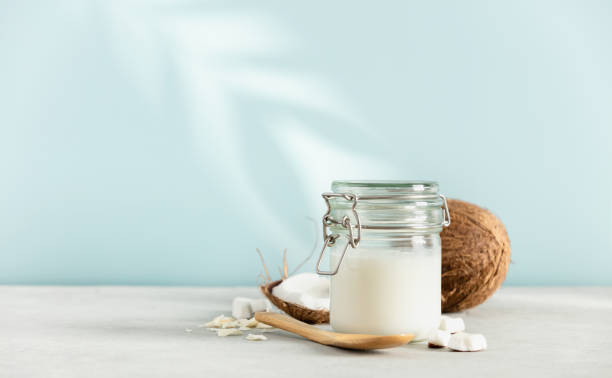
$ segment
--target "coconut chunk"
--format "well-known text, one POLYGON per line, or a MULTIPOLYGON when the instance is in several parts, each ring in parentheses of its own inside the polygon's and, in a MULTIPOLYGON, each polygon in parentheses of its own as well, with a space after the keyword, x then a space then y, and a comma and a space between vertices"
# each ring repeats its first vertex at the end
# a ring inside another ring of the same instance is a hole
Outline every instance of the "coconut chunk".
POLYGON ((451 335, 448 346, 452 350, 466 352, 470 352, 483 350, 487 348, 486 338, 481 334, 472 334, 464 332, 459 332, 451 335))
POLYGON ((262 299, 254 299, 250 300, 250 305, 253 312, 267 312, 271 311, 272 307, 270 302, 266 299, 264 298, 260 298, 262 299))
POLYGON ((428 338, 428 346, 431 348, 442 348, 448 346, 449 340, 451 336, 450 332, 443 330, 433 330, 428 338))
POLYGON ((451 333, 451 334, 463 331, 465 330, 465 326, 464 322, 462 318, 454 318, 447 316, 441 316, 439 329, 447 331, 451 333))
POLYGON ((237 319, 247 319, 253 316, 253 310, 251 306, 252 299, 243 297, 235 297, 232 302, 232 316, 237 319))

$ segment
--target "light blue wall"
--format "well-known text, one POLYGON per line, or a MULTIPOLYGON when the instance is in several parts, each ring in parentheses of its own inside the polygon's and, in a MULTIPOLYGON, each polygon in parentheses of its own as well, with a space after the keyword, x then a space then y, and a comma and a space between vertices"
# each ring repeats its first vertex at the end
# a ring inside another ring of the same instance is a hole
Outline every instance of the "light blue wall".
POLYGON ((514 253, 507 284, 612 284, 612 2, 606 1, 300 1, 113 1, 0 1, 0 283, 65 284, 254 284, 260 267, 254 248, 260 246, 272 266, 279 264, 282 249, 288 247, 291 266, 309 253, 316 232, 323 207, 320 195, 334 178, 433 179, 440 182, 443 193, 488 207, 507 224, 514 253))

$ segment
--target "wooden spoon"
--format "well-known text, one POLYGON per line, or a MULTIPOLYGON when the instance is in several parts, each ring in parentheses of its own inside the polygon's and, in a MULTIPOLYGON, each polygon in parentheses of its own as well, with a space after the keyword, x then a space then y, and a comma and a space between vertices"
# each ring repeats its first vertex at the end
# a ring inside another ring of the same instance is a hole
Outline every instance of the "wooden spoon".
POLYGON ((410 334, 386 335, 388 336, 361 334, 350 334, 333 332, 320 329, 316 327, 297 320, 285 315, 271 312, 255 312, 255 320, 283 330, 297 334, 315 342, 325 345, 349 349, 364 350, 381 349, 399 346, 409 343, 415 336, 410 334))

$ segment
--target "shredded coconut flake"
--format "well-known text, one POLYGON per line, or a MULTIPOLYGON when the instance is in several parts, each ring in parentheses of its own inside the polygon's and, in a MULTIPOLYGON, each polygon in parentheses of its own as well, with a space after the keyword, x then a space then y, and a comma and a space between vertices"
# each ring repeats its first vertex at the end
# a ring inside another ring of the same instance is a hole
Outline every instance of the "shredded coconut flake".
POLYGON ((234 328, 232 329, 219 329, 217 332, 217 336, 223 337, 227 336, 231 336, 242 335, 242 332, 239 330, 234 328))
POLYGON ((267 340, 267 337, 263 335, 253 334, 248 334, 246 338, 247 340, 252 341, 262 341, 267 340))

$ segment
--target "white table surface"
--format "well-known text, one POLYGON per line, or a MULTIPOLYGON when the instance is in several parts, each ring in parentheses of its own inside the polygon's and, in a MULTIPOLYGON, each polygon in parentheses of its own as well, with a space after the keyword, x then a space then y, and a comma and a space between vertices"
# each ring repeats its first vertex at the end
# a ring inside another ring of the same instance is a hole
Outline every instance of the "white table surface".
POLYGON ((423 343, 375 352, 356 352, 322 346, 278 330, 266 334, 270 339, 262 342, 246 341, 243 336, 219 337, 198 325, 221 313, 228 314, 233 296, 258 296, 256 288, 79 287, 32 287, 0 286, 0 377, 321 377, 325 376, 380 377, 533 377, 612 377, 612 288, 504 288, 485 304, 462 313, 469 331, 484 333, 490 348, 484 352, 464 353, 428 349, 423 343))

